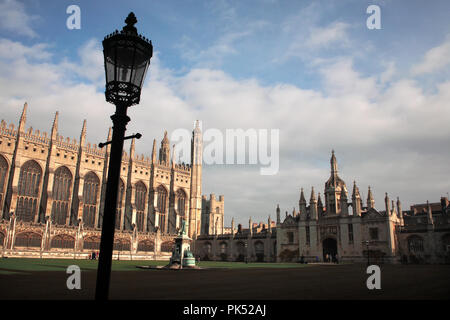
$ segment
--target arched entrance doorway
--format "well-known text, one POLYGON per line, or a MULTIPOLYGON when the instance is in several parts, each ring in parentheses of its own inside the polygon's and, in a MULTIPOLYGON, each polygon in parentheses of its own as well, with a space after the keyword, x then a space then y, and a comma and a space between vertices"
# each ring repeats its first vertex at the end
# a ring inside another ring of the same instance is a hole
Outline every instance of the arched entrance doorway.
POLYGON ((335 239, 331 238, 328 238, 323 241, 323 260, 326 262, 330 262, 333 260, 337 253, 337 242, 335 239), (329 260, 327 260, 327 255, 328 257, 329 260))

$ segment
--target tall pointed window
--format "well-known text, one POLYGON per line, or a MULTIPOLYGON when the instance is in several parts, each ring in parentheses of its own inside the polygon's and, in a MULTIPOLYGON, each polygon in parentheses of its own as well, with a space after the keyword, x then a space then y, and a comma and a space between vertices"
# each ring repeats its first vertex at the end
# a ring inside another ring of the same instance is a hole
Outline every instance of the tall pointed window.
POLYGON ((53 189, 53 199, 52 210, 51 215, 53 223, 59 225, 65 225, 68 215, 70 197, 70 193, 72 181, 72 175, 70 171, 67 167, 63 166, 58 168, 55 172, 54 176, 53 189))
POLYGON ((122 205, 124 194, 125 188, 124 183, 122 179, 120 179, 119 184, 118 197, 117 202, 116 217, 115 228, 120 230, 121 224, 122 205))
POLYGON ((30 222, 33 221, 37 213, 39 195, 40 179, 41 181, 42 172, 41 168, 37 162, 33 160, 29 160, 22 167, 20 172, 18 188, 18 194, 16 211, 18 220, 30 222))
POLYGON ((310 245, 310 227, 308 226, 305 227, 306 241, 306 245, 310 245))
POLYGON ((135 194, 136 216, 136 222, 137 230, 139 231, 143 231, 144 225, 144 216, 146 200, 147 193, 147 189, 145 185, 142 181, 138 181, 140 182, 136 183, 135 190, 135 194))
POLYGON ((2 204, 5 197, 6 189, 6 184, 8 169, 8 164, 6 160, 3 156, 0 155, 0 208, 3 208, 2 204))
POLYGON ((167 191, 161 184, 157 189, 157 210, 159 213, 159 224, 158 224, 161 231, 162 232, 166 231, 165 230, 165 225, 166 207, 167 191))
POLYGON ((97 200, 99 188, 100 181, 96 174, 90 171, 85 177, 84 181, 83 196, 83 221, 85 226, 90 227, 94 227, 97 205, 97 200))
POLYGON ((353 224, 348 224, 348 232, 349 242, 351 245, 354 241, 353 232, 353 224))
POLYGON ((185 219, 185 210, 186 200, 186 196, 185 192, 181 189, 178 189, 176 194, 177 202, 177 209, 180 219, 185 219))

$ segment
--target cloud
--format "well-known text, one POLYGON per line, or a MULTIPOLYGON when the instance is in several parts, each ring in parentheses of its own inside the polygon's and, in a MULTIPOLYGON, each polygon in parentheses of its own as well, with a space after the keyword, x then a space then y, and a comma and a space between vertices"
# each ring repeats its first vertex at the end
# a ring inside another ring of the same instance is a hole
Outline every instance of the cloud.
POLYGON ((430 73, 438 71, 443 68, 448 66, 450 63, 450 35, 448 35, 446 39, 442 44, 427 51, 421 63, 412 67, 411 71, 413 75, 418 75, 430 73))
POLYGON ((62 63, 62 67, 70 70, 77 75, 82 78, 90 81, 98 86, 104 86, 104 67, 103 54, 102 49, 100 43, 97 39, 90 39, 83 44, 78 50, 78 54, 80 61, 76 63, 70 62, 66 60, 62 63))
POLYGON ((312 29, 309 36, 306 40, 306 46, 313 49, 317 49, 325 47, 329 47, 331 44, 340 45, 340 46, 348 44, 349 40, 347 34, 347 29, 349 28, 349 24, 342 22, 335 22, 323 28, 316 28, 316 27, 312 29))
MULTIPOLYGON (((265 220, 270 213, 275 220, 276 203, 289 212, 298 202, 300 186, 309 195, 311 186, 323 193, 323 185, 329 175, 330 150, 334 148, 338 159, 340 174, 351 190, 352 181, 356 180, 365 197, 368 184, 373 188, 377 208, 383 210, 384 191, 392 197, 399 195, 406 210, 408 204, 429 200, 433 202, 450 189, 448 181, 442 175, 450 171, 450 151, 446 146, 450 145, 449 109, 450 93, 450 80, 438 83, 434 92, 425 91, 417 80, 406 78, 395 79, 384 75, 390 67, 378 74, 364 75, 356 69, 352 59, 348 57, 329 60, 315 67, 323 83, 322 89, 306 89, 286 83, 263 85, 255 78, 237 79, 221 70, 209 68, 194 68, 182 74, 164 67, 156 51, 143 90, 140 104, 129 109, 130 122, 127 129, 130 134, 140 132, 144 137, 135 143, 137 152, 150 156, 153 138, 160 140, 164 129, 170 132, 178 128, 191 129, 196 118, 202 120, 204 129, 280 129, 280 172, 273 176, 260 176, 259 166, 249 165, 205 166, 203 172, 203 193, 225 194, 227 225, 235 217, 236 223, 245 223, 251 215, 254 221, 265 220)), ((64 60, 60 65, 49 61, 53 49, 43 44, 35 45, 39 58, 30 55, 34 47, 0 38, 0 46, 14 46, 19 53, 15 56, 0 52, 0 98, 5 119, 12 122, 18 119, 24 100, 29 102, 28 126, 49 131, 55 110, 60 110, 60 135, 78 138, 83 118, 88 119, 88 141, 95 144, 105 139, 114 107, 104 101, 103 89, 96 82, 103 70, 95 41, 90 39, 80 48, 77 60, 64 60), (77 75, 87 81, 75 81, 70 74, 74 65, 81 66, 77 75)), ((130 147, 127 141, 125 150, 130 147)))
POLYGON ((25 11, 24 4, 18 1, 14 0, 0 0, 0 29, 16 34, 34 38, 38 36, 36 32, 32 29, 31 24, 39 18, 34 15, 28 15, 25 11))

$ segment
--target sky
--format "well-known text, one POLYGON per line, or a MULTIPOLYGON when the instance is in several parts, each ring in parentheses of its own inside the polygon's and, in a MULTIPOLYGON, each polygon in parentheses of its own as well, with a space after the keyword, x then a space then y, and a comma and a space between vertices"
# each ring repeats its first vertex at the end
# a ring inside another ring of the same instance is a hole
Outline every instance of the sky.
POLYGON ((202 120, 203 129, 279 130, 279 171, 274 175, 260 175, 260 165, 203 165, 203 193, 225 196, 225 224, 230 225, 232 216, 239 223, 246 225, 250 216, 254 221, 267 221, 269 214, 274 220, 277 203, 283 211, 298 210, 300 187, 304 188, 308 201, 312 187, 323 194, 324 185, 329 176, 331 149, 335 150, 340 174, 351 193, 355 180, 365 201, 369 184, 374 194, 376 208, 383 211, 385 191, 393 199, 400 197, 404 210, 414 203, 437 202, 450 191, 450 19, 450 1, 335 0, 319 1, 260 0, 236 1, 219 0, 149 1, 78 1, 0 0, 0 118, 17 123, 24 102, 28 102, 27 126, 49 132, 55 112, 59 110, 59 135, 79 139, 83 119, 87 119, 87 140, 92 143, 104 141, 111 123, 109 116, 114 113, 114 106, 105 102, 103 57, 101 41, 105 35, 123 27, 125 18, 131 10, 137 15, 137 31, 153 41, 154 52, 142 92, 140 104, 129 109, 130 122, 126 133, 142 133, 143 137, 136 142, 136 152, 150 156, 153 138, 161 141, 165 129, 170 133, 179 128, 191 129, 195 120, 202 120), (66 11, 70 5, 79 5, 81 21, 80 29, 67 29, 66 22, 70 15, 66 11), (366 22, 370 15, 366 11, 370 5, 379 5, 381 29, 368 29, 366 22))

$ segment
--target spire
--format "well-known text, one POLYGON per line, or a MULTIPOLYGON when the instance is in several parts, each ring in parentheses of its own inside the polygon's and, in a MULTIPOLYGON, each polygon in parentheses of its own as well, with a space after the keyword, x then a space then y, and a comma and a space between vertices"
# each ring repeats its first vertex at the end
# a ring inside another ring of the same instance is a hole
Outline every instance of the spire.
POLYGON ((293 207, 293 209, 292 216, 295 217, 296 215, 295 207, 293 207))
POLYGON ((194 132, 201 132, 201 129, 200 122, 201 121, 197 120, 195 122, 194 128, 194 132))
POLYGON ((356 184, 356 181, 354 181, 353 189, 352 198, 353 199, 360 198, 360 195, 359 190, 356 184))
POLYGON ((395 207, 394 200, 391 200, 391 208, 392 206, 391 214, 397 213, 396 212, 396 208, 395 207))
POLYGON ((51 138, 52 140, 56 140, 58 133, 58 118, 59 114, 58 111, 56 111, 52 127, 51 134, 51 138))
POLYGON ((428 223, 429 225, 433 225, 434 223, 432 213, 432 209, 430 204, 428 200, 427 201, 427 213, 428 223))
POLYGON ((268 220, 268 232, 271 232, 272 230, 272 222, 270 214, 269 213, 268 220))
POLYGON ((389 215, 390 213, 390 203, 387 191, 385 194, 385 207, 386 215, 389 215))
POLYGON ((159 159, 160 163, 167 165, 171 164, 170 163, 170 151, 169 140, 167 135, 167 131, 165 131, 163 140, 161 141, 161 145, 159 159))
POLYGON ((191 147, 191 164, 193 165, 197 165, 201 166, 202 164, 203 154, 202 156, 203 150, 203 142, 201 126, 201 122, 198 120, 196 120, 192 134, 191 147))
POLYGON ((86 119, 84 119, 82 129, 80 136, 80 146, 84 146, 86 138, 86 119))
POLYGON ((133 160, 135 155, 135 138, 132 138, 130 146, 130 160, 133 160))
POLYGON ((153 140, 152 156, 152 163, 155 164, 156 164, 156 139, 153 140))
POLYGON ((169 141, 167 136, 167 132, 165 129, 164 134, 164 136, 162 142, 162 144, 169 144, 169 141))
POLYGON ((249 230, 251 236, 253 233, 252 223, 252 219, 250 216, 249 221, 249 230))
POLYGON ((370 186, 368 188, 367 206, 369 208, 374 208, 374 200, 372 192, 370 186))
POLYGON ((318 218, 318 213, 317 215, 318 211, 317 201, 315 197, 314 188, 313 186, 311 190, 310 207, 310 219, 315 220, 319 219, 318 218))
POLYGON ((19 121, 18 132, 23 133, 24 133, 25 129, 26 119, 27 107, 28 105, 26 101, 24 104, 22 113, 19 121))
POLYGON ((310 203, 315 202, 316 202, 316 200, 314 192, 314 187, 312 187, 311 192, 310 203))
POLYGON ((401 203, 399 199, 399 197, 397 197, 397 212, 400 219, 403 219, 403 215, 401 203))
POLYGON ((356 216, 361 216, 361 211, 362 207, 361 203, 361 199, 360 195, 359 190, 356 184, 356 181, 354 181, 352 197, 352 205, 353 215, 356 216))
POLYGON ((305 220, 306 218, 306 211, 307 203, 304 195, 304 191, 302 187, 301 190, 299 204, 299 209, 300 219, 305 220))
POLYGON ((112 139, 112 129, 113 128, 109 127, 108 132, 107 141, 111 141, 112 139))
POLYGON ((172 168, 175 168, 176 161, 175 158, 176 160, 176 155, 175 144, 173 145, 172 158, 172 168))
POLYGON ((277 224, 280 224, 281 223, 280 212, 280 208, 278 203, 277 206, 276 212, 277 220, 277 224))
POLYGON ((330 161, 331 168, 331 172, 332 176, 335 175, 337 175, 338 171, 337 162, 334 152, 334 150, 332 150, 332 155, 330 161))
POLYGON ((300 198, 299 202, 300 206, 302 204, 306 204, 306 200, 304 194, 303 188, 301 188, 300 198))
POLYGON ((318 205, 319 207, 323 207, 323 204, 321 199, 320 192, 318 194, 318 205))
POLYGON ((231 226, 231 232, 234 237, 235 226, 234 217, 232 217, 231 226))

